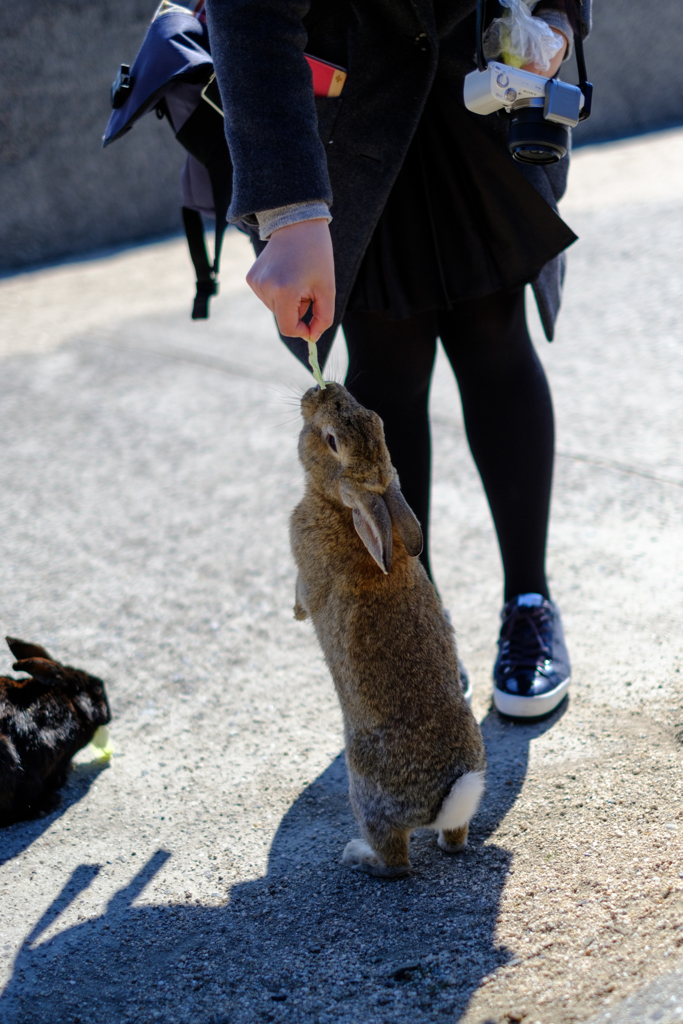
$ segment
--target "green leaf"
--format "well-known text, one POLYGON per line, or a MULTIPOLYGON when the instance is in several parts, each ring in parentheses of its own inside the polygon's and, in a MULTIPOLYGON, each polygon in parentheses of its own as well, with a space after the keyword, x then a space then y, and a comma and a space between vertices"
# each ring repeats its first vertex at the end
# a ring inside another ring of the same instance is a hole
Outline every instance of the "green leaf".
POLYGON ((317 351, 317 344, 313 342, 309 341, 308 344, 309 360, 309 364, 312 370, 314 378, 322 390, 325 389, 326 385, 323 379, 318 360, 317 351))

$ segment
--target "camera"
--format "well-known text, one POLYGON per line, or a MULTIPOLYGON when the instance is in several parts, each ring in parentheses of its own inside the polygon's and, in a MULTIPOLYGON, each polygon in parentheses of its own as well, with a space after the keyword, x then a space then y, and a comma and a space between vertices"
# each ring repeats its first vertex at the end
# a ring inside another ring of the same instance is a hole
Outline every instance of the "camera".
POLYGON ((530 164, 554 164, 565 156, 570 144, 569 129, 590 116, 593 87, 587 80, 581 32, 575 29, 574 38, 579 86, 570 85, 555 78, 549 79, 497 61, 487 61, 484 54, 484 30, 486 22, 486 0, 477 0, 476 15, 476 57, 477 69, 466 75, 464 85, 464 100, 467 110, 484 115, 503 110, 510 117, 508 148, 515 161, 530 164))
POLYGON ((554 78, 550 79, 501 63, 490 61, 484 71, 474 70, 464 78, 464 105, 472 112, 485 115, 504 109, 510 116, 508 147, 514 159, 523 163, 542 164, 555 163, 566 155, 570 142, 568 129, 577 125, 586 104, 585 98, 580 88, 554 78))

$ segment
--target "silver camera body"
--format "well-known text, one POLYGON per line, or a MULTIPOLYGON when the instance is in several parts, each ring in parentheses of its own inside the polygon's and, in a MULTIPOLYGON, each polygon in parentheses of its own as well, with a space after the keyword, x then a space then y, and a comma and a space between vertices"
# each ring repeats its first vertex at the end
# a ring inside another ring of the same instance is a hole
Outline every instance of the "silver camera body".
POLYGON ((469 73, 464 80, 464 101, 467 109, 478 114, 487 115, 503 109, 511 115, 509 149, 514 159, 527 163, 553 163, 565 156, 569 146, 569 128, 578 125, 585 100, 581 88, 563 82, 555 78, 550 79, 491 60, 483 71, 476 70, 469 73))
POLYGON ((490 114, 502 108, 510 110, 524 106, 538 105, 538 100, 542 101, 545 119, 574 128, 578 124, 583 103, 583 95, 579 87, 565 83, 557 79, 549 79, 508 65, 491 61, 485 71, 474 70, 465 77, 464 98, 467 109, 479 114, 490 114))

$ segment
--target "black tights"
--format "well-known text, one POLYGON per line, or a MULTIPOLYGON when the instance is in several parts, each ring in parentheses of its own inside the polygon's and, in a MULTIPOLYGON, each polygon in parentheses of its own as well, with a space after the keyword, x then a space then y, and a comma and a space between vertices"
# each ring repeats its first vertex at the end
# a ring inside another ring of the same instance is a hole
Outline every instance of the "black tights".
POLYGON ((350 357, 346 385, 359 402, 377 412, 384 422, 386 441, 405 496, 422 525, 426 541, 422 559, 429 573, 428 537, 431 455, 428 398, 438 336, 458 381, 468 441, 488 498, 498 538, 505 577, 505 601, 520 593, 535 592, 549 597, 544 563, 553 466, 554 430, 552 403, 547 380, 528 333, 524 307, 524 294, 522 290, 463 302, 450 312, 427 312, 402 320, 390 320, 384 312, 348 312, 342 322, 350 357))

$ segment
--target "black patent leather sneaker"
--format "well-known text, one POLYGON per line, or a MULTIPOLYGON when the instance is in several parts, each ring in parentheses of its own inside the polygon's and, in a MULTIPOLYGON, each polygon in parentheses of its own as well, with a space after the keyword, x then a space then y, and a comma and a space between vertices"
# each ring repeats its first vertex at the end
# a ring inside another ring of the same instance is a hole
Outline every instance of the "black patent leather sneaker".
POLYGON ((566 696, 570 683, 571 669, 559 611, 554 602, 545 599, 539 594, 523 594, 506 603, 501 613, 502 625, 498 643, 499 651, 493 672, 494 683, 493 696, 495 705, 499 712, 512 717, 534 718, 543 716, 553 711, 566 696))

